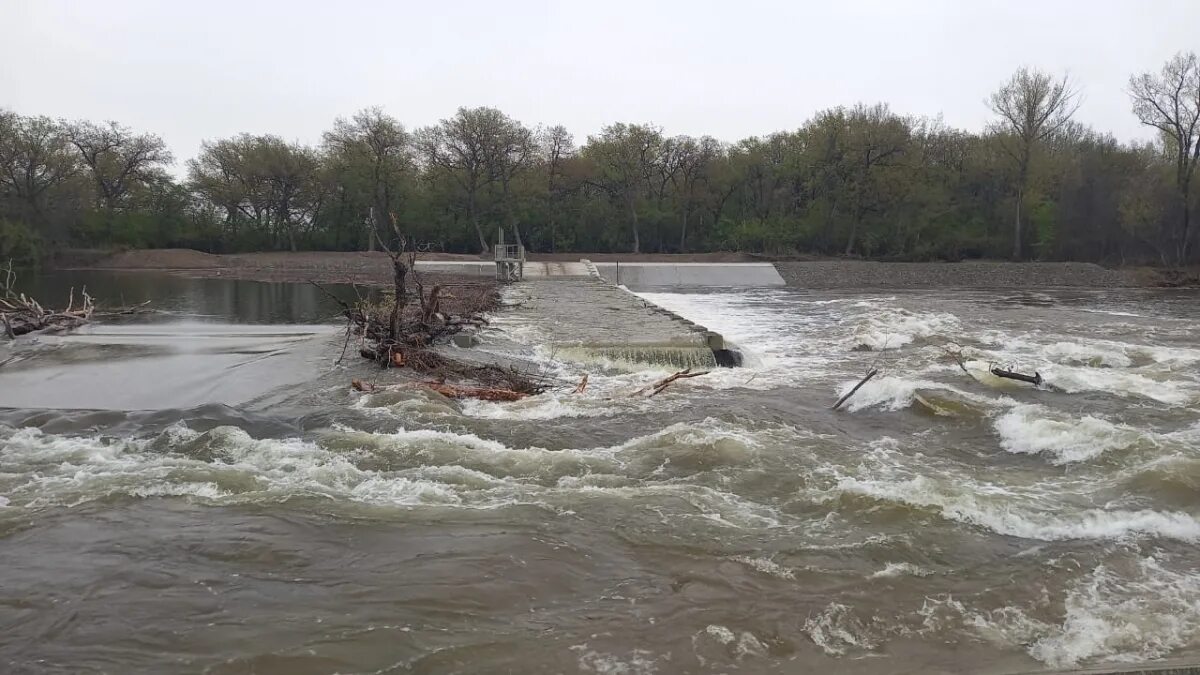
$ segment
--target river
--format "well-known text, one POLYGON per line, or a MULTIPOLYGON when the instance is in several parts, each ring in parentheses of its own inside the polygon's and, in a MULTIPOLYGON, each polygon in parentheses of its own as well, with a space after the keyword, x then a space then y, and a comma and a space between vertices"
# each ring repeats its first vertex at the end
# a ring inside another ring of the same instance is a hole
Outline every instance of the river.
MULTIPOLYGON (((98 293, 130 302, 152 299, 171 314, 102 325, 0 353, 23 358, 0 369, 0 519, 0 671, 17 674, 68 673, 608 673, 1009 673, 1200 656, 1200 330, 1200 295, 1185 291, 1010 291, 812 292, 790 289, 643 289, 642 297, 721 332, 743 350, 747 365, 683 381, 651 400, 626 395, 664 372, 645 364, 573 364, 540 347, 550 329, 504 312, 484 334, 480 349, 518 349, 567 382, 591 373, 586 394, 559 391, 514 403, 452 402, 412 387, 360 394, 347 386, 350 377, 384 378, 356 358, 335 365, 344 338, 327 301, 310 287, 136 275, 89 276, 98 293), (1039 389, 990 376, 990 364, 1040 372, 1047 384, 1039 389), (829 406, 873 366, 881 372, 835 413, 829 406), (967 373, 945 353, 960 350, 967 373)), ((59 276, 42 290, 83 281, 59 276)))

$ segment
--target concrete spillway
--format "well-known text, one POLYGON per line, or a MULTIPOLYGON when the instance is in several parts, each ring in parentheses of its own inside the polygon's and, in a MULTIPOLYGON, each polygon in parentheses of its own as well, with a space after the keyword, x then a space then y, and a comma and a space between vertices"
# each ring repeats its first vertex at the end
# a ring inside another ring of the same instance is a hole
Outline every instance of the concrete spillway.
MULTIPOLYGON (((496 276, 496 263, 492 261, 452 261, 420 260, 416 264, 418 270, 425 272, 454 274, 474 276, 496 276)), ((589 277, 589 270, 582 262, 535 262, 531 261, 524 264, 524 275, 529 278, 560 277, 589 277)))
MULTIPOLYGON (((576 262, 524 262, 524 281, 509 287, 508 296, 521 318, 541 329, 557 356, 575 361, 614 364, 650 364, 682 369, 740 365, 740 355, 717 333, 636 296, 625 287, 644 288, 715 286, 781 286, 785 282, 771 263, 682 263, 660 262, 619 263, 582 261, 576 262)), ((495 263, 488 261, 418 261, 419 270, 484 276, 495 274, 495 263)))
POLYGON ((507 296, 517 307, 512 311, 545 333, 555 354, 560 357, 584 363, 620 363, 661 365, 673 368, 710 368, 719 365, 734 365, 721 336, 655 305, 598 277, 574 277, 553 279, 531 279, 511 286, 507 296))
MULTIPOLYGON (((699 286, 728 287, 735 286, 782 286, 785 282, 772 263, 684 263, 662 262, 545 262, 527 261, 524 266, 525 277, 534 279, 552 277, 585 277, 594 272, 610 283, 632 287, 699 286)), ((423 271, 478 276, 495 276, 495 263, 491 261, 422 261, 417 262, 418 269, 423 271)))
POLYGON ((613 283, 633 287, 688 286, 734 287, 739 286, 784 286, 785 282, 772 263, 684 263, 640 262, 627 263, 599 262, 593 264, 603 278, 613 283))

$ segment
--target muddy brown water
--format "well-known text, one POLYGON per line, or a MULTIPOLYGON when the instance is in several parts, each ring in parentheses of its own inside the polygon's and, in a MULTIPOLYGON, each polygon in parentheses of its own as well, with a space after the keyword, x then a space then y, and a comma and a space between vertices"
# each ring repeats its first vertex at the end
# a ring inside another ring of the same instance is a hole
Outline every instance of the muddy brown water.
MULTIPOLYGON (((524 320, 519 309, 499 315, 478 349, 523 354, 566 382, 591 373, 587 395, 557 392, 515 403, 452 402, 409 388, 359 395, 346 380, 378 374, 360 363, 333 364, 343 342, 331 308, 304 287, 141 275, 89 276, 89 288, 134 302, 149 298, 174 313, 0 348, 0 358, 27 357, 0 372, 0 657, 4 673, 426 673, 1023 672, 1196 657, 1200 651, 1200 333, 1200 295, 1187 291, 817 292, 783 289, 643 289, 643 297, 725 334, 747 354, 747 367, 695 378, 649 401, 623 395, 661 374, 655 366, 613 362, 572 363, 541 347, 554 328, 524 320), (992 363, 1041 372, 1049 386, 1039 390, 989 377, 992 363), (872 365, 882 371, 837 413, 828 407, 872 365), (963 355, 970 377, 944 355, 950 341, 963 355)), ((43 290, 82 280, 59 277, 38 282, 43 290)))

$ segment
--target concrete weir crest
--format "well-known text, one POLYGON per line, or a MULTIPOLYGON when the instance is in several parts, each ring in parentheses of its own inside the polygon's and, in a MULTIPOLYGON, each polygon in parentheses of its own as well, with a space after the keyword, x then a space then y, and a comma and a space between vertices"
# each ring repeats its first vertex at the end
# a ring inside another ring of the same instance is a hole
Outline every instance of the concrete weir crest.
POLYGON ((513 287, 522 296, 517 311, 544 332, 556 354, 577 362, 619 365, 651 364, 679 368, 735 367, 741 365, 741 355, 728 344, 722 335, 675 313, 651 303, 605 277, 595 264, 585 259, 567 269, 583 272, 530 277, 513 287))

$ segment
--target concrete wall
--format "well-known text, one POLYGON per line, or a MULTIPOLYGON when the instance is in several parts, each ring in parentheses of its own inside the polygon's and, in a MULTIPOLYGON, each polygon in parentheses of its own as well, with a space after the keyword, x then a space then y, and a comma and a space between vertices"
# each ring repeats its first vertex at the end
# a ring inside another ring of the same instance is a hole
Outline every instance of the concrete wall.
POLYGON ((634 287, 675 286, 708 286, 719 287, 742 286, 784 286, 785 282, 772 263, 677 263, 643 262, 619 263, 597 262, 593 264, 602 277, 609 282, 634 287))

